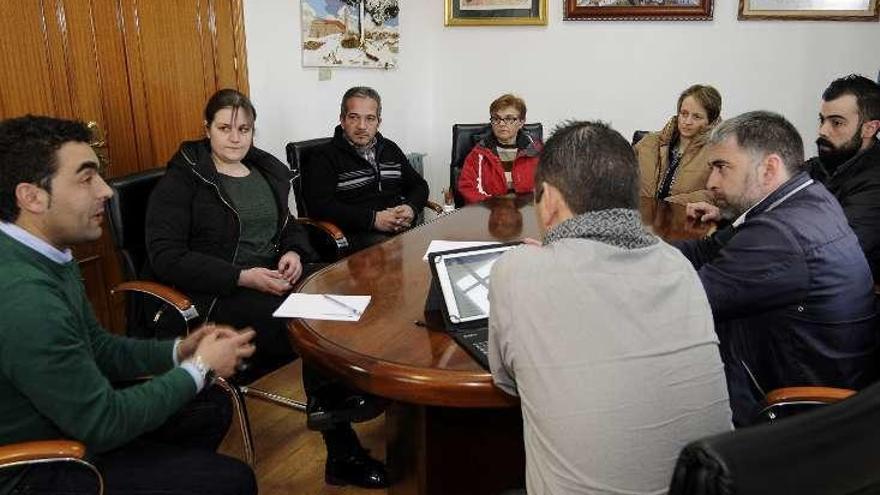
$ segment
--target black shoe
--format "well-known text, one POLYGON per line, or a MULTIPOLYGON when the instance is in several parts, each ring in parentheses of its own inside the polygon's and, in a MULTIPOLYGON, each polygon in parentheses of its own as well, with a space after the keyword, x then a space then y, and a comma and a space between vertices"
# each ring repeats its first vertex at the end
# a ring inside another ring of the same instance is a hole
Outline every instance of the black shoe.
POLYGON ((309 397, 307 408, 307 428, 316 431, 322 431, 330 429, 340 423, 355 423, 367 421, 380 415, 384 411, 385 401, 376 397, 368 395, 352 395, 337 403, 331 403, 315 397, 309 397))
POLYGON ((328 457, 325 467, 325 483, 332 485, 342 486, 350 484, 365 488, 383 488, 388 487, 388 479, 385 464, 370 457, 368 451, 364 449, 358 449, 355 453, 347 457, 328 457))

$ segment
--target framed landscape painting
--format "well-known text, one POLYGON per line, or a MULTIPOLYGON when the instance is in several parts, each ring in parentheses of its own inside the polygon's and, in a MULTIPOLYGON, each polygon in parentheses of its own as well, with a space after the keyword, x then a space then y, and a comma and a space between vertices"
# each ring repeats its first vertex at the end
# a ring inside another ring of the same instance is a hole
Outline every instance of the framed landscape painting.
POLYGON ((396 67, 399 49, 399 10, 398 0, 301 0, 302 52, 302 62, 304 67, 353 67, 390 69, 396 67))
POLYGON ((668 20, 689 21, 712 20, 713 0, 564 0, 564 20, 668 20))
POLYGON ((547 25, 547 0, 445 0, 445 26, 480 26, 503 25, 547 25))
POLYGON ((739 0, 739 20, 832 20, 855 21, 877 21, 880 16, 880 1, 876 0, 739 0))

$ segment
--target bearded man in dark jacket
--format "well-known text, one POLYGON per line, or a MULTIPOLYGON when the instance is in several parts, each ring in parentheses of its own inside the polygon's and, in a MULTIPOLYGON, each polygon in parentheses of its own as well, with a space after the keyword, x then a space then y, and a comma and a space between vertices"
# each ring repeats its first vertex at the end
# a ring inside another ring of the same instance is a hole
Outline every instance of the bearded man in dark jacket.
POLYGON ((875 379, 874 357, 876 348, 875 305, 870 269, 840 205, 828 190, 802 170, 804 145, 795 127, 780 115, 767 112, 749 112, 722 123, 709 137, 707 154, 712 171, 706 185, 715 197, 717 207, 704 202, 688 204, 688 215, 703 220, 734 219, 732 224, 707 239, 681 242, 677 245, 697 269, 712 308, 727 378, 734 424, 741 427, 752 422, 766 391, 785 386, 830 386, 860 389, 875 379))
POLYGON ((869 263, 875 282, 880 282, 880 141, 876 138, 880 127, 880 85, 862 76, 850 75, 832 82, 823 94, 819 117, 819 135, 816 140, 818 155, 806 164, 813 178, 823 183, 840 202, 849 223, 856 234, 869 263))
POLYGON ((345 231, 353 251, 381 241, 412 226, 416 218, 426 204, 429 192, 427 183, 412 167, 399 147, 377 131, 381 122, 381 97, 374 89, 367 87, 352 87, 344 94, 341 105, 340 125, 336 127, 332 140, 315 151, 314 157, 303 171, 303 190, 310 218, 333 222, 345 231))

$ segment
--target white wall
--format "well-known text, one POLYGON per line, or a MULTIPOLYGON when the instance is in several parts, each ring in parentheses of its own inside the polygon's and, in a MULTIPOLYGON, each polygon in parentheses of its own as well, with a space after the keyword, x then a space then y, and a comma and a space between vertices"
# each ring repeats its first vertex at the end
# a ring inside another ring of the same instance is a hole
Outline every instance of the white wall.
POLYGON ((856 72, 875 78, 880 67, 880 24, 874 22, 736 21, 737 0, 716 0, 713 22, 562 22, 562 0, 549 0, 549 21, 547 27, 443 27, 443 0, 401 0, 401 49, 398 69, 388 71, 368 69, 334 69, 331 81, 318 81, 318 70, 301 68, 299 0, 249 0, 245 6, 247 45, 251 93, 259 115, 257 144, 283 159, 285 142, 329 135, 338 118, 339 97, 352 85, 371 85, 383 95, 383 123, 380 130, 407 151, 426 151, 426 174, 435 200, 447 182, 452 123, 487 121, 489 102, 508 90, 526 98, 529 121, 543 121, 546 133, 559 121, 570 118, 606 120, 628 138, 634 129, 657 129, 674 111, 678 93, 688 85, 699 82, 713 84, 722 93, 724 118, 753 109, 770 109, 784 114, 797 126, 805 140, 808 155, 813 154, 816 117, 821 90, 836 76, 856 72))

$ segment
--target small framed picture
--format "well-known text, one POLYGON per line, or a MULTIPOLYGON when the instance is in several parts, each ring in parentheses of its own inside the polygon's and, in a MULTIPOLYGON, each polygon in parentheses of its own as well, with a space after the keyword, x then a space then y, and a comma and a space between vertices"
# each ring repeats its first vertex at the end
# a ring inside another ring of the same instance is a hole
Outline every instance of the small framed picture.
POLYGON ((445 26, 488 26, 511 25, 547 25, 547 0, 445 0, 445 26))
POLYGON ((653 20, 668 21, 672 20, 689 21, 712 20, 713 0, 564 0, 564 20, 653 20))
POLYGON ((738 19, 743 20, 824 20, 847 21, 878 21, 878 14, 880 14, 880 1, 876 0, 739 0, 739 12, 738 19))

